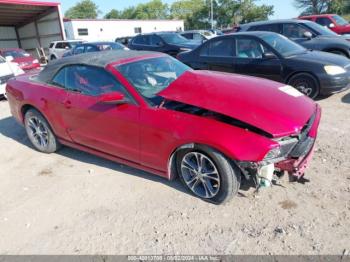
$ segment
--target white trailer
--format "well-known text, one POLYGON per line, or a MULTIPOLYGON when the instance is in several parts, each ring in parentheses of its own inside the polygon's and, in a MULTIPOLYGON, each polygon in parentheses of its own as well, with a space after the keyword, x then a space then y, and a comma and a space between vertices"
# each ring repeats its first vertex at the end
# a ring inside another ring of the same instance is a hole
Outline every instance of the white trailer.
POLYGON ((142 33, 147 33, 163 31, 180 31, 184 30, 184 20, 131 20, 109 19, 64 19, 64 26, 67 39, 93 41, 113 41, 117 38, 122 37, 130 37, 142 33))
POLYGON ((60 4, 51 2, 39 2, 20 0, 0 0, 0 48, 21 48, 36 55, 35 48, 41 48, 48 49, 50 41, 65 40, 65 33, 63 27, 63 21, 61 17, 60 4))

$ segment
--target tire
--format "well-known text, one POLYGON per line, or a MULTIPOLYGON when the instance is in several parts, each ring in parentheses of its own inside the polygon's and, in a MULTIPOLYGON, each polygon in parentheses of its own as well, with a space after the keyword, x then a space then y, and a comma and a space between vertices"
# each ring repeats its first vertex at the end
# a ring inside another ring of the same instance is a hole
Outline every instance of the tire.
POLYGON ((293 76, 291 78, 288 82, 288 84, 292 86, 298 90, 305 95, 311 98, 311 99, 315 99, 319 94, 319 85, 317 80, 312 75, 305 73, 301 73, 293 76))
POLYGON ((181 181, 192 194, 206 201, 216 204, 221 204, 228 201, 235 195, 236 195, 239 189, 241 180, 241 172, 234 164, 221 153, 207 146, 197 146, 196 148, 178 151, 176 158, 176 168, 181 181), (202 164, 202 168, 199 168, 199 159, 202 164), (205 172, 208 174, 204 177, 205 172), (203 172, 203 169, 207 171, 203 172))
POLYGON ((39 151, 45 153, 52 153, 57 151, 61 146, 58 141, 46 119, 45 119, 41 113, 34 109, 29 109, 25 114, 24 124, 27 135, 33 146, 39 151))

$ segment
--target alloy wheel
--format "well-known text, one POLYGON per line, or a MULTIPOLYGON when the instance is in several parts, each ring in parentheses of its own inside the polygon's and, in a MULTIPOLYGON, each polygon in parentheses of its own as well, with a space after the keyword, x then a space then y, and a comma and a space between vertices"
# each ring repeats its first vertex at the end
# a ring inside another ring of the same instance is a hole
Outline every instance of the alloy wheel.
POLYGON ((30 139, 39 149, 44 150, 45 150, 48 145, 49 141, 49 131, 45 123, 44 123, 37 117, 33 116, 28 119, 27 126, 29 132, 28 133, 30 139))
POLYGON ((208 157, 202 153, 198 152, 189 152, 182 158, 181 165, 181 174, 186 184, 191 191, 196 195, 202 198, 209 199, 215 197, 218 193, 220 189, 220 176, 218 171, 213 161, 208 157))

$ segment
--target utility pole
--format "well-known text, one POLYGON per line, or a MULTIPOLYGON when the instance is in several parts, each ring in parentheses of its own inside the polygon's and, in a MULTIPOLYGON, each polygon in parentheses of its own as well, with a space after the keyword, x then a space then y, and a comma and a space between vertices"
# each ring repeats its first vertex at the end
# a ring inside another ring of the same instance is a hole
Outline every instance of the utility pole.
POLYGON ((211 0, 211 29, 214 29, 213 12, 213 0, 211 0))

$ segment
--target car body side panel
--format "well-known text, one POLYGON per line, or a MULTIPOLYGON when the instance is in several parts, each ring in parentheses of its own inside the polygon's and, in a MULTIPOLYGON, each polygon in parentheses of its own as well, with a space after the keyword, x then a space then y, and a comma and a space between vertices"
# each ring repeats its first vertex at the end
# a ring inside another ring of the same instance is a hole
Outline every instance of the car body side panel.
POLYGON ((63 104, 67 94, 63 89, 37 82, 34 82, 29 79, 30 76, 25 75, 9 81, 7 85, 7 91, 10 102, 12 112, 19 122, 23 123, 24 121, 23 116, 21 111, 24 106, 32 106, 41 112, 49 122, 55 134, 59 137, 70 141, 71 140, 67 132, 67 126, 62 117, 65 109, 63 104))
POLYGON ((277 143, 265 137, 244 129, 220 122, 213 119, 192 115, 163 108, 141 108, 140 121, 141 136, 140 140, 141 160, 142 165, 157 169, 161 168, 161 170, 166 171, 169 158, 174 151, 183 145, 194 143, 202 144, 210 146, 222 152, 228 157, 235 160, 244 161, 261 161, 271 148, 277 147, 277 143))

